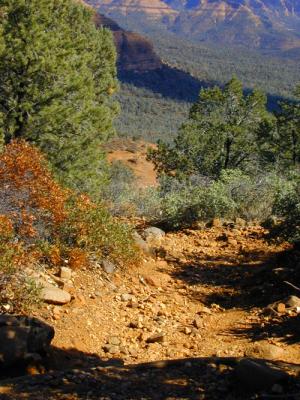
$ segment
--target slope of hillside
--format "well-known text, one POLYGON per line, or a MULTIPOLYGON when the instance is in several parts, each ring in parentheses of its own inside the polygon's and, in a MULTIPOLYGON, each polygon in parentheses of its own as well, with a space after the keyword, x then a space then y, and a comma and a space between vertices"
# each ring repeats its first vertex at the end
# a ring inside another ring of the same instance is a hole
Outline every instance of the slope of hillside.
POLYGON ((123 29, 113 20, 97 12, 96 17, 97 26, 104 26, 110 29, 113 33, 118 53, 118 69, 130 71, 128 70, 143 71, 157 69, 161 68, 162 64, 161 61, 154 51, 152 43, 147 39, 137 33, 127 31, 123 29))

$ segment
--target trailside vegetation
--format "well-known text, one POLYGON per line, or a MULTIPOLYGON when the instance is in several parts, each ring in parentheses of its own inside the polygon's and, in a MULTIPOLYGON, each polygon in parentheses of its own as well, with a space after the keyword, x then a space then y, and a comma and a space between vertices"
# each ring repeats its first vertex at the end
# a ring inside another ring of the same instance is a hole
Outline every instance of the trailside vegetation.
POLYGON ((10 303, 14 306, 13 312, 23 310, 32 305, 38 300, 38 288, 26 272, 26 268, 43 264, 53 268, 66 265, 73 269, 92 266, 102 260, 108 260, 121 267, 139 262, 139 254, 132 236, 130 227, 117 221, 111 216, 102 203, 92 201, 89 197, 61 187, 54 179, 48 167, 47 162, 40 150, 24 141, 15 140, 5 146, 0 156, 0 299, 2 304, 10 303))
POLYGON ((116 75, 116 53, 111 34, 107 29, 96 29, 93 19, 93 12, 82 4, 71 0, 2 0, 0 6, 0 128, 2 142, 8 143, 15 139, 24 139, 38 146, 47 156, 55 172, 71 187, 91 193, 98 193, 103 176, 103 157, 101 146, 113 133, 112 123, 118 108, 110 96, 117 86, 116 75))

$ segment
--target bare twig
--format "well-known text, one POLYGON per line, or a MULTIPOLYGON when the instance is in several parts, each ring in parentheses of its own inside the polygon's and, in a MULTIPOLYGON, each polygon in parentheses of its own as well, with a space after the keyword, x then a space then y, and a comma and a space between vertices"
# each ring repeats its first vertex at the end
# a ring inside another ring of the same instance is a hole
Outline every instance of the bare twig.
POLYGON ((293 288, 298 291, 300 291, 300 288, 287 281, 284 281, 284 283, 285 283, 293 288))

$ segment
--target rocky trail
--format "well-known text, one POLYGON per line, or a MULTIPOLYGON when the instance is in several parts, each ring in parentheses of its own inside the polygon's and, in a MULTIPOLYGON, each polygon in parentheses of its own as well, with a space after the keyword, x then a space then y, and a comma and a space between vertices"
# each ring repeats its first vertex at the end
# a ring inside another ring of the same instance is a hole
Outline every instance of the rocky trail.
POLYGON ((246 227, 243 221, 225 226, 215 220, 212 227, 199 227, 147 240, 156 256, 145 256, 141 265, 126 271, 115 270, 110 264, 103 269, 73 271, 67 284, 73 300, 64 306, 44 305, 35 316, 54 327, 55 335, 49 356, 42 364, 27 368, 31 375, 4 379, 0 385, 0 399, 104 399, 199 399, 300 399, 299 367, 300 363, 300 301, 295 290, 284 283, 293 269, 288 269, 286 255, 289 245, 274 245, 266 242, 264 229, 259 226, 246 227))

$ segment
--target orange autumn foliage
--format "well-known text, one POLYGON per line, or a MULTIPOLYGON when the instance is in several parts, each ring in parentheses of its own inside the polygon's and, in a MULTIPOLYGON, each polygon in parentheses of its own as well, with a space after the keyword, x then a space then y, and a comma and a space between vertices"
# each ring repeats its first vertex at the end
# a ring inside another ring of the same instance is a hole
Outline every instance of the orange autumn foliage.
POLYGON ((87 195, 79 195, 61 187, 54 179, 43 155, 38 149, 23 141, 13 141, 5 147, 0 156, 0 274, 2 265, 10 264, 15 267, 23 267, 30 263, 38 261, 56 267, 67 264, 74 269, 87 267, 92 260, 99 258, 107 258, 122 265, 135 263, 138 257, 132 236, 130 228, 113 219, 109 213, 101 203, 94 203, 87 195), (19 254, 17 259, 13 253, 19 254))
POLYGON ((68 259, 68 265, 70 268, 74 270, 86 267, 90 264, 89 263, 88 257, 86 251, 83 250, 79 248, 73 248, 69 250, 68 259))
POLYGON ((68 190, 63 189, 54 181, 48 168, 44 157, 38 149, 30 145, 24 141, 14 141, 8 144, 0 155, 0 214, 4 214, 12 221, 17 232, 20 236, 29 238, 37 235, 36 221, 42 219, 44 224, 49 227, 62 222, 66 217, 66 209, 65 204, 69 194, 68 190))

